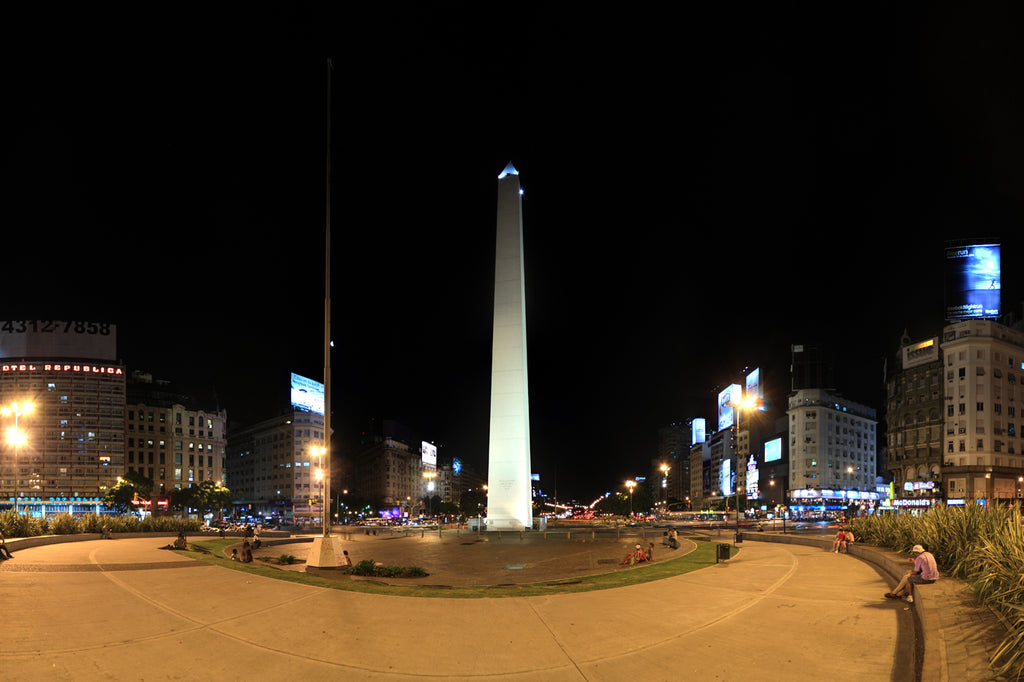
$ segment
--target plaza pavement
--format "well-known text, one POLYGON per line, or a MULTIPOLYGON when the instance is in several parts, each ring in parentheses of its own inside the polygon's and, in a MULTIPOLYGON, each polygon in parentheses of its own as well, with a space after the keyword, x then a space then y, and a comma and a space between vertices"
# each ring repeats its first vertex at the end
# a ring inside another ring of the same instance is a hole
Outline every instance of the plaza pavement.
MULTIPOLYGON (((5 680, 551 680, 794 680, 914 680, 913 621, 906 604, 881 598, 890 585, 872 564, 851 557, 800 545, 745 542, 732 560, 680 576, 622 588, 549 596, 471 599, 371 595, 286 582, 198 562, 158 548, 171 539, 121 537, 16 549, 14 559, 0 563, 0 607, 4 635, 0 642, 0 676, 5 680)), ((354 559, 422 566, 430 572, 423 584, 457 585, 460 576, 473 585, 528 582, 617 570, 643 571, 645 567, 621 568, 616 564, 634 539, 600 541, 548 539, 539 535, 443 539, 427 534, 405 537, 352 535, 344 540, 354 559)), ((260 552, 301 554, 306 542, 268 547, 260 552)), ((655 559, 669 558, 673 553, 657 545, 655 559)))

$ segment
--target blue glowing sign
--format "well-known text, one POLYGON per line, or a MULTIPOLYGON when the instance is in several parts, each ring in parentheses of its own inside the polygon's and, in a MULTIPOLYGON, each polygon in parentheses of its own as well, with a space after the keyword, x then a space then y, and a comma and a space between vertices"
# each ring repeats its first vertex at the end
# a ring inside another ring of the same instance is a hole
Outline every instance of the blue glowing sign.
POLYGON ((1000 244, 982 244, 947 248, 945 255, 945 281, 946 319, 950 321, 981 318, 997 318, 1000 314, 1001 271, 1000 260, 1000 244))

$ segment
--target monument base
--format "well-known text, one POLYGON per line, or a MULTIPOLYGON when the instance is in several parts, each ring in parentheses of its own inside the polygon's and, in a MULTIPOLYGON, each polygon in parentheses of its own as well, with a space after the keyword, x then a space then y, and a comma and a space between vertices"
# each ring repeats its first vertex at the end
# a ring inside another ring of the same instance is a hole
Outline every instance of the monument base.
POLYGON ((337 568, 343 563, 343 550, 340 536, 332 536, 326 537, 318 537, 314 538, 312 546, 308 554, 306 562, 306 567, 321 568, 337 568))
POLYGON ((524 523, 522 519, 508 518, 503 518, 487 517, 485 531, 518 531, 531 530, 532 523, 524 523))

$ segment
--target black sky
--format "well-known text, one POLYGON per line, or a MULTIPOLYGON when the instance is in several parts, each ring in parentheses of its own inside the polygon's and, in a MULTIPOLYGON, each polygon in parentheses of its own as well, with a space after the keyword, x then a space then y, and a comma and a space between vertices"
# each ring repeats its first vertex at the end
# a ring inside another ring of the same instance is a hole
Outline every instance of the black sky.
POLYGON ((454 3, 419 3, 382 9, 154 13, 11 16, 4 30, 5 140, 1 151, 6 292, 0 318, 104 319, 118 323, 119 353, 130 368, 215 389, 232 422, 265 416, 284 400, 289 371, 321 377, 325 182, 326 60, 333 59, 332 227, 335 426, 348 437, 368 415, 399 420, 483 470, 486 460, 496 177, 510 159, 520 170, 524 196, 533 466, 565 496, 589 497, 647 469, 659 425, 712 414, 715 390, 755 364, 784 377, 791 342, 823 342, 836 350, 840 391, 881 411, 881 362, 907 327, 913 337, 934 333, 942 322, 942 247, 946 239, 986 236, 1003 241, 1003 308, 1021 310, 1022 125, 1020 11, 1011 4, 819 7, 625 12, 517 7, 500 12, 454 3))

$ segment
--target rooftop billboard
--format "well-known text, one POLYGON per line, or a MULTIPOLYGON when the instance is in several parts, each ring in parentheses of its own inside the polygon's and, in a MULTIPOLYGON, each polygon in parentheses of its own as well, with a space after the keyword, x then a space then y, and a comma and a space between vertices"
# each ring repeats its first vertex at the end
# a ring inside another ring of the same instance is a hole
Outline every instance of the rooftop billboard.
POLYGON ((997 318, 1000 314, 1001 273, 999 243, 946 247, 944 272, 945 282, 945 318, 949 321, 983 318, 997 318))
POLYGON ((324 384, 315 380, 293 373, 291 373, 291 402, 293 407, 299 409, 323 415, 325 407, 325 391, 324 384))

